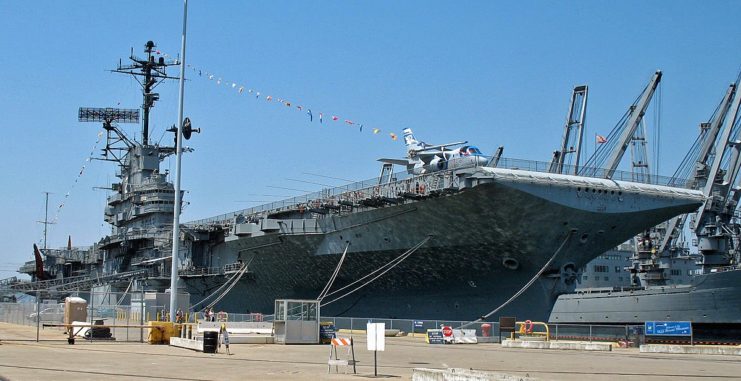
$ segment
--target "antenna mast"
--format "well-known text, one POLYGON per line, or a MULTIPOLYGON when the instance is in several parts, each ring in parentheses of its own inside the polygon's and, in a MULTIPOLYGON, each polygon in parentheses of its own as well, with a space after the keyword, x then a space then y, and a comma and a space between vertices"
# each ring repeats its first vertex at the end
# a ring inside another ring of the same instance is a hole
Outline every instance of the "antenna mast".
POLYGON ((48 225, 53 224, 55 224, 53 222, 49 222, 48 219, 48 210, 49 196, 50 192, 43 192, 45 195, 45 217, 44 221, 36 221, 39 223, 43 224, 44 226, 43 252, 46 254, 47 246, 47 241, 48 225))
POLYGON ((159 93, 151 92, 163 79, 180 79, 177 77, 173 77, 166 75, 166 67, 180 64, 177 60, 171 61, 166 61, 164 57, 155 58, 153 54, 158 52, 154 49, 156 46, 153 41, 148 41, 145 45, 145 52, 148 56, 144 59, 138 57, 133 54, 133 48, 129 59, 134 63, 127 65, 120 64, 117 68, 110 71, 114 72, 128 74, 132 75, 142 87, 143 100, 142 107, 143 112, 142 125, 142 144, 145 146, 149 144, 149 116, 150 110, 159 99, 159 93))

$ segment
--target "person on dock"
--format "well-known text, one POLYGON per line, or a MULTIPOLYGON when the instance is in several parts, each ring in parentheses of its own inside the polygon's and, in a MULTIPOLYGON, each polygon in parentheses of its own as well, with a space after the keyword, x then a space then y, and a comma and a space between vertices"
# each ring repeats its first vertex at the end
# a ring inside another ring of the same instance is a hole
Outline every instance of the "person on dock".
POLYGON ((220 331, 223 343, 225 347, 227 355, 232 355, 230 354, 229 343, 229 336, 226 324, 222 324, 221 327, 220 331))

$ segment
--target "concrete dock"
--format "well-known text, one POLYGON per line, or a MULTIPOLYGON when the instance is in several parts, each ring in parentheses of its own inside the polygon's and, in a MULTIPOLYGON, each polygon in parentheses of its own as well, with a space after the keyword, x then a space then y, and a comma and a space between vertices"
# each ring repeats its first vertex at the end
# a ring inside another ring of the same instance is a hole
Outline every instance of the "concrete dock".
MULTIPOLYGON (((168 346, 120 342, 90 342, 81 339, 74 345, 68 345, 61 331, 54 329, 41 330, 41 342, 35 342, 36 328, 0 323, 0 377, 10 380, 131 380, 140 379, 163 380, 230 380, 259 379, 282 380, 349 380, 373 377, 373 353, 366 350, 365 337, 357 334, 355 347, 358 375, 346 374, 327 373, 328 345, 285 345, 231 344, 231 356, 224 354, 206 354, 168 346)), ((488 371, 540 380, 741 380, 741 359, 737 356, 715 355, 640 353, 637 348, 616 348, 610 352, 593 352, 504 348, 497 344, 448 345, 428 345, 422 338, 401 337, 386 339, 386 351, 378 354, 378 377, 405 380, 411 380, 414 368, 461 368, 488 371)))

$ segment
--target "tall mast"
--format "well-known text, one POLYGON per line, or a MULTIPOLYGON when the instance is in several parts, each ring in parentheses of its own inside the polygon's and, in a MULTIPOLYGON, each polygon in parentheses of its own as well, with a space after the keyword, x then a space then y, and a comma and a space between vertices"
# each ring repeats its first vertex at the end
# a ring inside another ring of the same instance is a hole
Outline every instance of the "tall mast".
POLYGON ((46 252, 47 248, 47 242, 48 220, 48 202, 49 192, 44 192, 45 194, 45 209, 44 230, 44 249, 46 252))
POLYGON ((152 93, 152 89, 155 82, 152 76, 152 70, 154 61, 152 55, 152 49, 154 48, 154 44, 152 41, 148 41, 145 47, 145 51, 147 54, 147 61, 143 64, 142 71, 144 72, 143 95, 143 102, 142 106, 143 112, 142 141, 142 145, 148 145, 149 127, 149 114, 151 107, 153 107, 155 101, 160 97, 157 93, 152 93))
POLYGON ((44 225, 43 240, 43 253, 45 254, 47 249, 47 245, 48 225, 55 223, 53 223, 48 221, 48 210, 49 196, 50 192, 43 192, 45 196, 45 217, 43 221, 36 221, 44 225))
POLYGON ((133 48, 129 58, 134 63, 127 65, 122 65, 120 62, 118 67, 111 71, 132 75, 139 82, 142 87, 143 100, 142 107, 143 114, 142 127, 142 145, 147 146, 149 143, 149 118, 150 110, 159 99, 159 94, 152 91, 163 79, 179 79, 176 77, 171 77, 167 75, 165 70, 169 66, 179 64, 175 61, 166 62, 164 57, 160 56, 156 60, 153 54, 157 52, 155 49, 156 45, 153 41, 148 41, 145 45, 146 58, 142 58, 136 57, 133 53, 133 48))

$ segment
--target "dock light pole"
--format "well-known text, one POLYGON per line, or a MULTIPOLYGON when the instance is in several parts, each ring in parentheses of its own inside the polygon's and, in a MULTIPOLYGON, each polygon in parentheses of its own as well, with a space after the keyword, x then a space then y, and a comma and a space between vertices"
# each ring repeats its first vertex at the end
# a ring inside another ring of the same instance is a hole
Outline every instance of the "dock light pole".
POLYGON ((178 120, 176 138, 176 170, 175 189, 174 212, 172 244, 170 298, 170 322, 175 322, 177 307, 177 298, 179 238, 180 232, 179 223, 181 208, 181 170, 183 119, 184 85, 186 49, 187 5, 188 1, 184 0, 184 9, 180 67, 179 90, 178 120))

